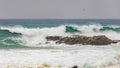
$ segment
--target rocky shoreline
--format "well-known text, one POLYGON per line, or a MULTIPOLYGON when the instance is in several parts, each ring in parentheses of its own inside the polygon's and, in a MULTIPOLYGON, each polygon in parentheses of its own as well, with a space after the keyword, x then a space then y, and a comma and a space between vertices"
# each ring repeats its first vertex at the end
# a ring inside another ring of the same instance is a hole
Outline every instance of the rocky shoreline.
POLYGON ((120 42, 120 40, 112 40, 107 37, 104 35, 95 36, 91 37, 85 36, 76 35, 69 37, 55 36, 48 36, 46 37, 47 41, 54 41, 58 44, 64 43, 67 44, 71 45, 76 44, 90 45, 106 45, 114 43, 116 43, 120 42))

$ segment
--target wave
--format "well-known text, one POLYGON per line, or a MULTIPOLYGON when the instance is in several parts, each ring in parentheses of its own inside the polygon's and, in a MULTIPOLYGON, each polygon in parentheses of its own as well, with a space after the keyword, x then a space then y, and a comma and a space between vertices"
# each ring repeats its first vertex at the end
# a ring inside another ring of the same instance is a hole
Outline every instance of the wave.
POLYGON ((120 27, 115 28, 106 26, 106 27, 101 28, 100 31, 110 31, 108 30, 113 31, 120 32, 120 27))
POLYGON ((119 30, 120 32, 119 28, 120 26, 118 25, 117 27, 110 25, 104 26, 100 24, 91 24, 87 25, 62 25, 55 27, 51 27, 37 28, 39 27, 35 28, 28 28, 20 26, 8 27, 4 27, 6 26, 1 27, 0 33, 4 35, 5 36, 14 36, 17 35, 17 37, 13 37, 12 39, 12 40, 4 38, 4 42, 7 42, 7 44, 9 40, 9 44, 13 43, 17 45, 17 44, 21 44, 21 42, 16 42, 16 40, 13 40, 13 38, 16 38, 20 40, 18 41, 22 41, 22 45, 32 46, 36 46, 41 45, 46 43, 48 41, 44 38, 47 36, 67 36, 76 35, 74 34, 79 35, 93 36, 96 35, 105 35, 109 38, 113 40, 119 40, 120 35, 119 30), (18 36, 18 35, 23 35, 19 37, 18 36))
POLYGON ((77 30, 78 29, 71 26, 66 26, 65 32, 69 32, 72 33, 76 32, 80 32, 81 31, 77 30))
POLYGON ((12 45, 17 45, 15 44, 19 45, 22 45, 23 41, 17 38, 7 38, 1 41, 5 44, 12 45))
POLYGON ((87 33, 87 32, 89 33, 92 32, 90 33, 95 32, 100 32, 107 31, 120 32, 120 27, 108 26, 97 25, 99 24, 95 25, 84 25, 80 26, 72 25, 66 26, 66 32, 74 33, 75 32, 87 33))
POLYGON ((0 37, 6 37, 13 36, 17 36, 21 35, 21 33, 11 32, 8 30, 0 30, 0 37))

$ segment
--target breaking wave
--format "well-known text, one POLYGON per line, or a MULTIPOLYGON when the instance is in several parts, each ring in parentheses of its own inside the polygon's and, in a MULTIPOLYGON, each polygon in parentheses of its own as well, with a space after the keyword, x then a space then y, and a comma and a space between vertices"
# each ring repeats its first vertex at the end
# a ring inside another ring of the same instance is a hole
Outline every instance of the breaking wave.
POLYGON ((67 36, 76 35, 74 34, 79 35, 93 36, 96 35, 105 35, 111 39, 114 40, 118 40, 120 36, 120 26, 113 26, 109 25, 105 26, 98 24, 90 24, 88 25, 63 25, 55 27, 50 27, 38 28, 40 27, 34 28, 28 28, 20 26, 8 27, 1 27, 0 31, 0 35, 3 36, 9 37, 14 36, 11 38, 5 38, 3 39, 5 43, 10 44, 18 44, 16 45, 20 44, 23 45, 34 46, 44 44, 46 43, 46 41, 45 37, 48 36, 67 36))
POLYGON ((111 31, 120 32, 120 27, 112 28, 114 27, 106 27, 108 26, 102 28, 99 30, 104 31, 111 31))
POLYGON ((21 35, 21 33, 11 32, 8 30, 0 30, 0 37, 5 37, 12 36, 16 36, 21 35))

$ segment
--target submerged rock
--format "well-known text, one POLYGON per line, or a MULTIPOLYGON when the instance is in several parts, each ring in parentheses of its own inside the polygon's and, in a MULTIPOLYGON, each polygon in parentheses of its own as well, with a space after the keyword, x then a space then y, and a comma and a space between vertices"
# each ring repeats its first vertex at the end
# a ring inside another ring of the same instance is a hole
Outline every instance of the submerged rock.
POLYGON ((120 40, 113 40, 113 43, 117 43, 120 42, 120 40))
POLYGON ((74 68, 78 68, 78 66, 74 65, 76 66, 71 67, 74 68))
POLYGON ((110 39, 103 35, 90 37, 77 35, 75 35, 71 37, 67 37, 55 36, 48 36, 45 38, 49 41, 57 41, 55 42, 60 44, 61 43, 69 44, 70 45, 77 44, 90 45, 107 45, 112 43, 116 43, 119 41, 114 41, 110 39))

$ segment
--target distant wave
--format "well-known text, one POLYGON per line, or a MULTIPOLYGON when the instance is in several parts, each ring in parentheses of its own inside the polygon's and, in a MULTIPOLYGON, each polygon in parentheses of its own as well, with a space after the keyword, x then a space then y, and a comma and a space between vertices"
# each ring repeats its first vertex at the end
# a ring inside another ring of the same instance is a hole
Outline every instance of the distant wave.
POLYGON ((82 32, 80 33, 84 32, 82 33, 86 32, 86 33, 91 31, 92 32, 98 32, 109 31, 120 32, 120 27, 116 27, 112 26, 114 27, 110 26, 106 26, 98 25, 100 26, 96 25, 91 25, 85 26, 87 25, 80 26, 76 26, 68 25, 70 26, 66 26, 66 32, 74 33, 77 32, 82 32))
POLYGON ((115 28, 107 26, 102 28, 101 27, 100 31, 113 31, 120 32, 120 27, 115 28))

